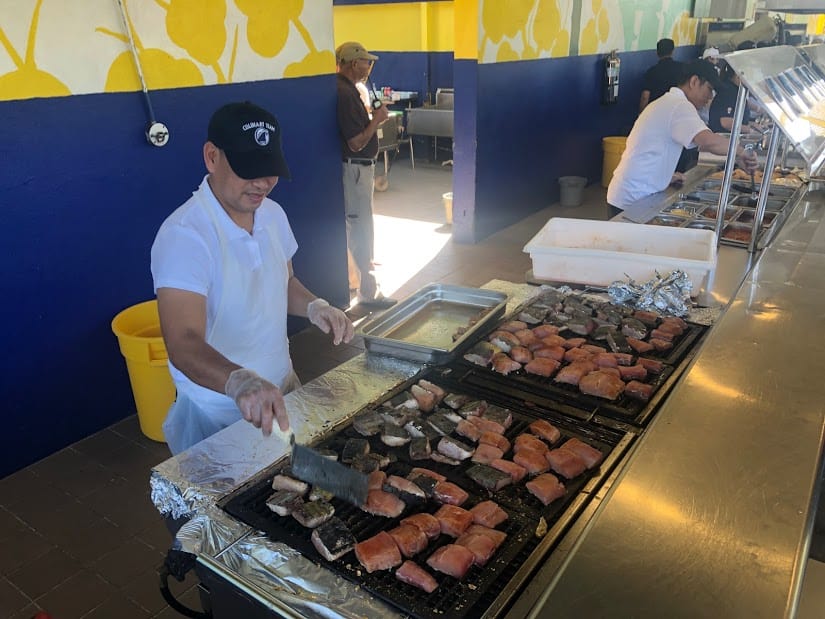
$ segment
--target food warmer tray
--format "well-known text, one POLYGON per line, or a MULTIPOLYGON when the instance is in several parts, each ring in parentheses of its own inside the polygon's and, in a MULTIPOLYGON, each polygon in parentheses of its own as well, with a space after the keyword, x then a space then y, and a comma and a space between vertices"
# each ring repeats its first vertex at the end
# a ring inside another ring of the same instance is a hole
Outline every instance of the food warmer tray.
MULTIPOLYGON (((707 326, 686 321, 687 327, 684 333, 675 340, 673 348, 665 352, 651 351, 637 356, 660 361, 663 365, 663 371, 657 375, 650 374, 643 382, 653 385, 653 393, 649 401, 645 402, 622 395, 614 401, 581 393, 576 386, 554 382, 552 377, 548 378, 527 373, 523 369, 503 375, 460 357, 441 367, 442 374, 448 375, 465 389, 472 389, 487 394, 498 394, 510 404, 515 403, 530 406, 550 407, 568 416, 583 420, 606 418, 620 421, 619 428, 626 422, 642 427, 646 424, 692 358, 708 331, 707 326)), ((519 315, 541 301, 541 297, 537 296, 524 303, 480 334, 478 341, 484 340, 504 322, 517 319, 519 315)), ((606 347, 604 342, 585 337, 588 344, 606 347)), ((581 299, 586 297, 572 292, 571 297, 581 299)))
MULTIPOLYGON (((387 447, 377 435, 369 438, 371 451, 389 455, 392 462, 384 469, 386 473, 404 476, 415 466, 428 468, 443 475, 469 493, 470 497, 462 507, 469 508, 483 500, 492 499, 506 511, 510 518, 496 528, 507 533, 507 539, 484 567, 473 566, 462 581, 435 571, 426 566, 426 560, 436 549, 455 540, 443 534, 412 559, 436 577, 438 588, 431 594, 396 580, 393 571, 365 572, 352 551, 332 563, 323 559, 311 543, 311 530, 301 526, 291 516, 281 517, 270 511, 264 503, 272 493, 272 477, 289 464, 286 458, 274 464, 266 475, 228 495, 218 503, 229 514, 265 533, 273 540, 285 543, 319 564, 415 617, 426 619, 458 619, 481 616, 505 605, 538 565, 540 559, 551 550, 594 495, 594 489, 601 484, 635 439, 635 434, 570 420, 551 410, 540 412, 509 406, 514 421, 504 434, 511 442, 537 418, 547 419, 562 432, 557 445, 574 436, 602 451, 605 458, 600 466, 571 480, 561 478, 568 491, 564 497, 544 506, 525 489, 524 481, 507 486, 491 495, 468 477, 465 472, 473 464, 468 460, 457 467, 428 460, 410 461, 408 446, 387 447)), ((359 541, 396 527, 403 518, 418 512, 434 513, 441 506, 431 500, 407 507, 399 518, 385 518, 371 515, 336 498, 332 502, 337 517, 344 521, 359 541)), ((424 376, 450 392, 477 396, 471 390, 457 386, 434 371, 438 368, 426 370, 387 395, 386 402, 424 376)), ((340 454, 347 438, 364 438, 347 423, 313 444, 315 448, 333 449, 340 454)), ((379 402, 363 408, 358 414, 369 412, 382 406, 379 402)), ((495 399, 487 397, 489 403, 496 404, 495 399)), ((463 437, 453 434, 455 438, 467 442, 463 437)))
POLYGON ((440 363, 446 361, 467 346, 486 325, 502 316, 506 306, 507 296, 499 292, 482 289, 443 284, 430 284, 420 289, 388 310, 368 320, 358 328, 358 333, 364 337, 366 349, 371 352, 385 354, 421 363, 440 363))

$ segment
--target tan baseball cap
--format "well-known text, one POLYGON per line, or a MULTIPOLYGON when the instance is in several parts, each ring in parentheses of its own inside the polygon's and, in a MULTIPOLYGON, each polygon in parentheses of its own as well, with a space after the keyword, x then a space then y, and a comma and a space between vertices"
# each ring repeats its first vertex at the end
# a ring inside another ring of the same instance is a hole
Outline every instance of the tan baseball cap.
POLYGON ((336 49, 336 58, 338 62, 349 62, 361 59, 373 61, 378 60, 378 56, 371 54, 358 42, 345 42, 336 49))

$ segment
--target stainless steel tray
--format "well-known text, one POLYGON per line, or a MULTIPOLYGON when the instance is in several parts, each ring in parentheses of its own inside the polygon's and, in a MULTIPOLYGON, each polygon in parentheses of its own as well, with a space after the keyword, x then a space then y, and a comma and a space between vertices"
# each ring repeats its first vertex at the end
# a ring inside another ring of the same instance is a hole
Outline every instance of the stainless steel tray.
POLYGON ((476 334, 484 329, 489 322, 496 320, 503 314, 506 306, 507 295, 494 291, 443 284, 430 284, 420 289, 391 308, 361 325, 357 332, 363 336, 368 351, 385 354, 413 361, 428 363, 441 363, 448 360, 474 339, 476 334), (454 340, 455 334, 461 334, 454 340))

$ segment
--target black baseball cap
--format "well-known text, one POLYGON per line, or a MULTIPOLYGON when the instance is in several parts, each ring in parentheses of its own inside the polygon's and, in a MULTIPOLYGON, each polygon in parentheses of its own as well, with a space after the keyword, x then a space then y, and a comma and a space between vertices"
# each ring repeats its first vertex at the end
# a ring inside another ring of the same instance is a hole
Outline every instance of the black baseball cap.
POLYGON ((691 76, 696 75, 701 79, 710 83, 714 90, 719 91, 721 87, 721 81, 719 75, 715 66, 707 60, 699 59, 690 62, 685 65, 683 73, 683 83, 687 82, 691 76))
POLYGON ((282 140, 280 126, 275 116, 253 103, 247 101, 227 104, 215 111, 209 122, 207 139, 224 152, 231 167, 237 176, 246 180, 272 176, 291 179, 291 175, 282 150, 282 140))

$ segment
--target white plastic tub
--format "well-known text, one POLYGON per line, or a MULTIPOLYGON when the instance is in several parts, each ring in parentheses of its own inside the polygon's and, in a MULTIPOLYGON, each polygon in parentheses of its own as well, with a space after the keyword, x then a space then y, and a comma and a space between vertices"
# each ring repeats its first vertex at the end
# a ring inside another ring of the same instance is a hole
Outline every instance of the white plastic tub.
POLYGON ((715 232, 707 230, 566 218, 552 218, 523 248, 532 258, 534 279, 604 286, 629 277, 640 283, 649 280, 658 272, 664 275, 675 269, 682 269, 691 278, 694 294, 707 287, 716 264, 715 232))

